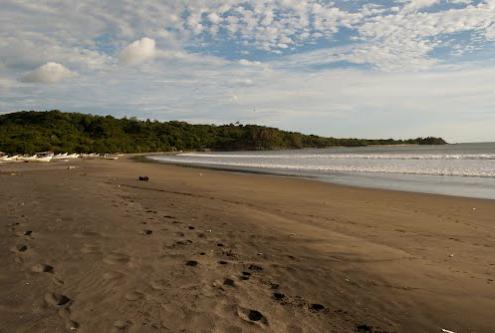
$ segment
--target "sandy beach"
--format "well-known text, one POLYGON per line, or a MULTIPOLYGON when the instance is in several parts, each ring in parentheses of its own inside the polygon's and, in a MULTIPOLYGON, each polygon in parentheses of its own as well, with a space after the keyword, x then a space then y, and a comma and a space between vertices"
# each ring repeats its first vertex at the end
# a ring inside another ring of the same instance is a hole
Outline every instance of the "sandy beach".
POLYGON ((495 201, 348 187, 287 177, 218 171, 139 162, 124 158, 116 161, 83 160, 69 162, 6 164, 0 165, 0 265, 0 332, 262 332, 439 332, 443 329, 458 333, 489 333, 495 331, 495 201), (150 181, 139 181, 138 176, 148 176, 150 181))

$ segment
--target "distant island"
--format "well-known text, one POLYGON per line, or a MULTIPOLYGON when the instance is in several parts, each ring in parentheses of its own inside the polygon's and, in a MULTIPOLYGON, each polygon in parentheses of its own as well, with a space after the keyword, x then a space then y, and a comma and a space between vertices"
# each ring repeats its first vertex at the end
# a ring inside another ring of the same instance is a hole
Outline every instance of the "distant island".
POLYGON ((100 116, 77 113, 68 113, 57 110, 50 111, 23 111, 0 115, 0 152, 8 154, 32 154, 44 151, 51 151, 55 153, 130 153, 187 150, 261 150, 315 148, 321 148, 337 146, 353 147, 357 146, 413 144, 424 145, 432 145, 447 144, 442 138, 430 137, 405 140, 383 139, 372 140, 368 139, 323 137, 279 130, 275 128, 253 125, 230 124, 226 125, 197 125, 179 121, 160 122, 148 120, 142 121, 135 118, 126 118, 118 119, 111 116, 100 116))

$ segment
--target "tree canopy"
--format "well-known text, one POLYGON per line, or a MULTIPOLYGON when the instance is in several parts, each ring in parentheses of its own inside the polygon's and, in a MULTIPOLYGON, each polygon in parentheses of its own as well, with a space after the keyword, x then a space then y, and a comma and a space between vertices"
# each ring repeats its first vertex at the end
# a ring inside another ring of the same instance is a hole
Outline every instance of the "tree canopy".
POLYGON ((184 150, 263 150, 309 148, 319 148, 335 146, 354 146, 408 144, 445 144, 444 139, 432 137, 403 140, 384 139, 372 140, 367 139, 323 137, 279 130, 275 128, 253 125, 230 124, 226 125, 199 125, 178 121, 159 122, 147 120, 143 121, 132 118, 117 119, 111 116, 101 116, 77 113, 67 113, 56 110, 50 111, 23 111, 0 115, 0 151, 10 154, 31 154, 44 151, 75 153, 130 153, 184 150))

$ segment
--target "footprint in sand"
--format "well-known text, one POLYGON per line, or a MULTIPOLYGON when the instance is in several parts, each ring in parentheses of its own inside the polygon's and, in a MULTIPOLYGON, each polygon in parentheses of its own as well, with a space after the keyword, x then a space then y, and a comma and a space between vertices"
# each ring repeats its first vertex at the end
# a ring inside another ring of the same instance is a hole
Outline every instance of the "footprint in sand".
POLYGON ((278 301, 282 301, 284 300, 286 296, 282 293, 278 292, 274 292, 273 294, 273 298, 278 301))
POLYGON ((244 280, 245 281, 250 279, 251 275, 251 273, 246 271, 243 271, 241 276, 240 277, 239 276, 240 280, 244 280))
POLYGON ((59 317, 63 319, 65 321, 65 325, 68 330, 73 331, 77 330, 79 327, 79 323, 70 319, 70 314, 71 316, 70 310, 67 308, 69 307, 64 307, 60 309, 59 309, 58 313, 59 317))
POLYGON ((44 297, 45 302, 49 305, 56 307, 65 307, 70 305, 72 301, 71 299, 64 295, 56 293, 46 293, 44 297))
POLYGON ((101 236, 102 235, 96 232, 90 231, 82 231, 84 232, 75 233, 74 236, 78 238, 95 237, 101 236))
POLYGON ((373 331, 373 327, 366 324, 358 324, 360 325, 356 325, 356 328, 358 332, 371 332, 373 331))
POLYGON ((118 320, 113 323, 113 326, 111 330, 111 333, 122 333, 127 332, 128 328, 132 325, 132 322, 128 321, 118 320))
POLYGON ((226 278, 223 283, 223 285, 231 287, 235 287, 235 283, 233 279, 227 278, 226 278))
POLYGON ((23 231, 18 231, 14 234, 19 237, 26 236, 28 237, 32 235, 32 231, 30 230, 27 230, 23 231))
POLYGON ((49 273, 53 273, 54 271, 54 267, 50 265, 44 264, 37 264, 31 267, 31 271, 35 273, 44 273, 42 272, 49 273))
POLYGON ((325 310, 325 307, 323 305, 315 303, 311 304, 308 307, 311 312, 316 312, 314 313, 319 312, 325 310))
POLYGON ((111 253, 109 254, 103 258, 103 262, 109 264, 125 264, 129 262, 130 261, 130 257, 127 255, 119 253, 111 253))
POLYGON ((252 264, 248 266, 248 269, 252 271, 260 272, 264 270, 263 269, 261 266, 253 264, 252 264))
POLYGON ((99 254, 100 252, 100 248, 98 245, 90 244, 83 244, 83 246, 81 249, 81 253, 86 254, 99 254))
POLYGON ((24 252, 28 250, 28 246, 23 244, 19 244, 17 245, 12 248, 11 249, 12 252, 18 252, 16 253, 24 252))
POLYGON ((151 288, 155 289, 156 290, 163 290, 170 286, 170 284, 165 280, 153 280, 155 281, 151 281, 150 284, 151 288))
POLYGON ((132 292, 128 292, 125 296, 126 300, 131 301, 136 301, 142 299, 144 296, 144 294, 140 292, 136 291, 130 291, 132 292))
POLYGON ((115 280, 123 278, 125 275, 126 274, 116 271, 111 271, 103 274, 103 279, 108 281, 111 280, 115 280))
POLYGON ((248 309, 240 307, 238 307, 237 311, 237 315, 242 319, 248 322, 265 325, 268 325, 268 322, 265 316, 260 312, 256 310, 252 309, 248 309))
POLYGON ((186 261, 185 264, 187 266, 189 266, 194 267, 198 265, 198 262, 194 260, 188 260, 190 261, 186 261))
POLYGON ((73 331, 77 330, 79 328, 79 324, 76 322, 72 320, 67 320, 65 325, 68 330, 73 331))
POLYGON ((172 246, 172 247, 184 245, 189 245, 193 243, 191 240, 187 239, 187 240, 176 241, 172 246))
POLYGON ((64 281, 59 278, 55 276, 53 276, 52 279, 53 283, 54 283, 61 286, 62 285, 64 284, 64 281))

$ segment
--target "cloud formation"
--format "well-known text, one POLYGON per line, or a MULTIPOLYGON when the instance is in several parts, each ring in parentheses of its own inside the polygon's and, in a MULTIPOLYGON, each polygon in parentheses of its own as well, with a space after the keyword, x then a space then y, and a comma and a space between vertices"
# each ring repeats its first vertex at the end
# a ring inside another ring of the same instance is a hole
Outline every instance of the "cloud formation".
POLYGON ((150 38, 145 37, 135 41, 123 49, 120 55, 120 59, 122 63, 129 65, 139 64, 154 58, 156 54, 155 41, 150 38))
POLYGON ((23 76, 21 79, 22 82, 33 83, 40 83, 51 84, 56 83, 65 79, 75 76, 75 73, 71 71, 61 64, 54 62, 48 62, 23 76))
POLYGON ((495 0, 373 0, 369 1, 275 0, 230 0, 146 1, 122 0, 118 1, 86 0, 77 4, 77 11, 71 1, 28 2, 16 0, 3 0, 0 18, 0 113, 9 110, 58 108, 76 111, 166 119, 212 122, 254 122, 327 135, 360 136, 444 135, 453 142, 459 134, 465 141, 493 137, 487 126, 478 125, 492 121, 495 108, 495 0), (77 73, 77 79, 55 85, 26 83, 55 83, 77 73), (431 125, 406 121, 411 114, 431 125), (458 131, 463 124, 473 124, 478 130, 458 131), (450 123, 449 130, 442 130, 447 117, 450 123))

